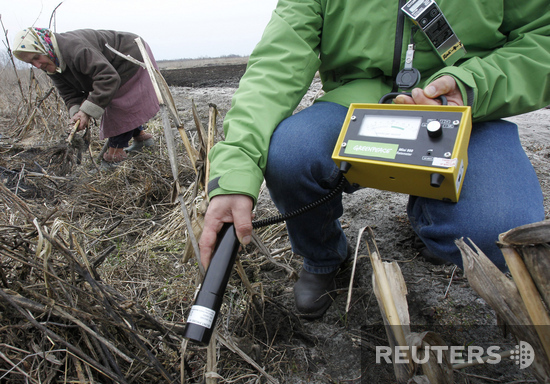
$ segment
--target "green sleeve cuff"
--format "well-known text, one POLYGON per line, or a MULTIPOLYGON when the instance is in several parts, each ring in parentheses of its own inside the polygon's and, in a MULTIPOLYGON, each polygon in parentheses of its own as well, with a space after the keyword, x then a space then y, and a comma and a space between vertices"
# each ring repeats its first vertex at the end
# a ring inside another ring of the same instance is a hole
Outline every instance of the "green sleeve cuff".
POLYGON ((425 84, 427 85, 436 79, 445 75, 451 76, 455 79, 463 97, 463 101, 464 105, 473 107, 476 99, 476 95, 477 87, 476 89, 474 78, 472 74, 459 67, 449 66, 439 71, 428 79, 425 84))
POLYGON ((263 181, 263 175, 256 175, 252 173, 238 170, 230 170, 219 177, 216 177, 210 180, 208 184, 209 196, 210 199, 218 195, 231 194, 241 194, 246 195, 252 198, 255 206, 260 188, 263 181))

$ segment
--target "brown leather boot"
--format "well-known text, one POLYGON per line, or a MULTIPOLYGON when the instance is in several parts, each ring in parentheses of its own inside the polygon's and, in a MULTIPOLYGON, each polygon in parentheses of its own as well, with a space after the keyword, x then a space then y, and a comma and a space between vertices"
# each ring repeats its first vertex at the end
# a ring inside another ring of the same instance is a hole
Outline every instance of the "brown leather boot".
POLYGON ((132 145, 125 149, 126 152, 136 152, 140 151, 143 147, 150 147, 154 145, 153 135, 152 134, 141 131, 139 136, 134 137, 134 139, 132 145))
POLYGON ((128 155, 126 153, 123 148, 115 148, 109 147, 108 151, 104 153, 103 158, 103 160, 109 163, 118 163, 125 160, 126 159, 128 155))
POLYGON ((153 138, 153 135, 144 131, 141 131, 139 135, 135 137, 134 136, 134 140, 141 142, 143 142, 145 141, 153 138))

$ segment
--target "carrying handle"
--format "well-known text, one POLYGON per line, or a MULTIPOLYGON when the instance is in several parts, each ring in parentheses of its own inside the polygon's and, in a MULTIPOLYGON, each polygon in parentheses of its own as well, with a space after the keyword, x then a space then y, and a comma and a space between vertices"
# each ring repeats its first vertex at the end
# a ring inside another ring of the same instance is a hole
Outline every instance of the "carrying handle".
MULTIPOLYGON (((396 97, 400 95, 412 96, 412 94, 407 92, 408 93, 402 92, 390 92, 382 97, 379 101, 379 104, 385 104, 392 100, 396 97)), ((442 105, 448 105, 447 99, 443 94, 438 97, 441 101, 442 105)))

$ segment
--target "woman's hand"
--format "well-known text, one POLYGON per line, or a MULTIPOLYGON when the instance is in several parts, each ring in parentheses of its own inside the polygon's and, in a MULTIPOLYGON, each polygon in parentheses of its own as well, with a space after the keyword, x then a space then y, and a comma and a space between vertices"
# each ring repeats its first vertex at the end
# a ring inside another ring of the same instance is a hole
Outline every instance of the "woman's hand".
POLYGON ((456 83, 456 81, 452 76, 446 75, 435 80, 429 84, 424 89, 416 88, 411 91, 412 96, 402 95, 397 96, 394 100, 394 104, 410 104, 433 105, 441 105, 441 101, 437 98, 442 95, 447 98, 447 105, 460 106, 464 106, 462 95, 459 88, 456 83))
POLYGON ((78 112, 74 114, 72 118, 70 119, 69 124, 72 128, 77 121, 80 121, 77 131, 81 131, 87 128, 89 124, 90 120, 90 116, 85 113, 81 111, 78 111, 78 112))

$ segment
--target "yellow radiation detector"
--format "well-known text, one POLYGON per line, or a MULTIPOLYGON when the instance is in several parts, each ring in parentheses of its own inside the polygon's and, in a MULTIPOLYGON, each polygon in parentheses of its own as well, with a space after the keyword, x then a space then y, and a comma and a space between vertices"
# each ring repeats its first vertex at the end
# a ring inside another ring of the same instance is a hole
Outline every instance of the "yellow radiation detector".
POLYGON ((458 201, 468 163, 467 151, 471 130, 471 108, 467 106, 374 104, 357 104, 351 104, 333 153, 332 158, 344 173, 346 178, 350 183, 367 187, 454 202, 458 201))

